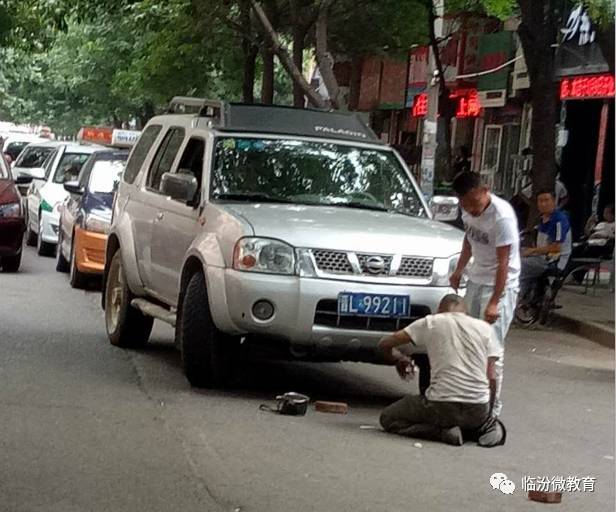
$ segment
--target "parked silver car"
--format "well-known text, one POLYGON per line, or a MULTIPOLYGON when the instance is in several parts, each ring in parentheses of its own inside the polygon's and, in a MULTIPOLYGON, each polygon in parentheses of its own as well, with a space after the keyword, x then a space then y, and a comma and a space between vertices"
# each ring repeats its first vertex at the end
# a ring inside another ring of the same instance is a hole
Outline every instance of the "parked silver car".
POLYGON ((435 220, 405 164, 395 151, 383 144, 356 115, 274 107, 239 105, 205 101, 177 100, 171 109, 198 107, 198 114, 168 114, 151 119, 131 154, 117 192, 107 246, 103 299, 108 337, 115 346, 136 346, 147 342, 154 317, 174 325, 187 379, 195 386, 221 386, 229 376, 231 360, 241 343, 267 344, 292 357, 313 360, 348 360, 379 361, 375 350, 379 337, 435 310, 442 296, 449 292, 448 275, 454 269, 462 244, 463 232, 435 220))

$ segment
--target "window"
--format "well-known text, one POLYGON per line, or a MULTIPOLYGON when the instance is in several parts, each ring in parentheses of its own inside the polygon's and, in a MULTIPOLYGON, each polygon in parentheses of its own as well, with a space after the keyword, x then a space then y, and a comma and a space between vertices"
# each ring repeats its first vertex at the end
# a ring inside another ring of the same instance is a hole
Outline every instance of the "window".
POLYGON ((90 175, 88 188, 90 192, 95 193, 108 194, 112 194, 124 168, 125 160, 121 159, 117 160, 97 160, 94 164, 90 175))
POLYGON ((53 147, 27 146, 22 152, 15 163, 15 167, 28 168, 38 168, 42 167, 48 156, 53 150, 53 147))
POLYGON ((486 125, 484 133, 484 142, 482 162, 480 173, 485 183, 491 188, 494 186, 494 179, 497 172, 500 160, 502 132, 503 128, 499 125, 486 125))
POLYGON ((90 156, 90 154, 78 153, 64 153, 61 158, 54 175, 52 182, 62 184, 71 181, 76 181, 83 165, 90 156))
POLYGON ((54 162, 57 156, 59 149, 57 149, 50 154, 45 161, 43 165, 45 170, 45 180, 47 180, 48 179, 51 172, 53 166, 53 162, 54 162))
POLYGON ((226 201, 260 201, 373 209, 421 217, 426 216, 423 204, 413 183, 393 152, 326 142, 317 142, 286 139, 266 139, 235 137, 219 137, 216 142, 214 166, 212 172, 211 199, 226 201))
POLYGON ((136 178, 152 145, 156 139, 162 128, 160 125, 150 125, 144 130, 132 151, 123 174, 123 180, 127 183, 132 184, 136 178))
POLYGON ((182 155, 179 166, 179 172, 189 173, 195 176, 199 185, 199 190, 201 186, 203 171, 203 165, 205 149, 205 144, 204 140, 196 138, 191 138, 188 143, 182 155))
POLYGON ((163 174, 170 171, 174 160, 176 156, 184 138, 184 129, 176 127, 170 128, 158 149, 150 168, 148 179, 147 187, 158 192, 161 179, 163 174))

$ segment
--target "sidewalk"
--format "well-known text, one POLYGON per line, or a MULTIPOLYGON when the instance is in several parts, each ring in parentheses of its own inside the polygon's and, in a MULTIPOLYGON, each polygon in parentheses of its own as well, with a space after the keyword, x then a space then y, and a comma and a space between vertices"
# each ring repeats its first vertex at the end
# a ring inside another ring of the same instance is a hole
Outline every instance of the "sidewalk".
POLYGON ((556 302, 563 307, 552 312, 556 323, 571 333, 576 334, 611 348, 615 347, 615 332, 614 328, 615 314, 614 292, 610 290, 607 280, 608 276, 602 272, 600 283, 588 289, 587 293, 584 293, 584 286, 565 285, 558 294, 556 302))

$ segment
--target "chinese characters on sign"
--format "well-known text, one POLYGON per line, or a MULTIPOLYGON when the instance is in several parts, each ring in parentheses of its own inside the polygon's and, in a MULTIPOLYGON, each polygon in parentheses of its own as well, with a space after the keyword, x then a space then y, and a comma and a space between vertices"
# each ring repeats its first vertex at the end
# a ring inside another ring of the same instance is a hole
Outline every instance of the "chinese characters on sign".
POLYGON ((591 22, 586 10, 582 4, 581 4, 571 12, 566 25, 561 31, 563 34, 563 40, 566 41, 572 40, 577 35, 579 35, 578 41, 578 45, 581 46, 594 42, 595 38, 595 32, 592 28, 591 22))
MULTIPOLYGON (((481 105, 479 101, 478 94, 476 89, 458 89, 450 94, 450 98, 457 100, 456 113, 456 118, 461 119, 474 117, 478 117, 480 114, 481 105)), ((428 97, 427 93, 423 93, 416 96, 413 103, 412 114, 413 117, 422 117, 426 115, 428 110, 428 97)))
POLYGON ((524 476, 522 480, 522 489, 526 491, 561 492, 594 492, 595 488, 596 478, 588 476, 584 477, 570 476, 555 476, 551 477, 543 476, 532 477, 528 476, 524 476))
POLYGON ((569 99, 595 98, 614 97, 615 91, 615 86, 614 77, 608 74, 587 76, 579 76, 562 79, 560 87, 560 97, 562 100, 569 99))
POLYGON ((413 104, 412 113, 412 117, 422 117, 426 115, 428 111, 428 97, 427 93, 423 93, 416 96, 413 104))

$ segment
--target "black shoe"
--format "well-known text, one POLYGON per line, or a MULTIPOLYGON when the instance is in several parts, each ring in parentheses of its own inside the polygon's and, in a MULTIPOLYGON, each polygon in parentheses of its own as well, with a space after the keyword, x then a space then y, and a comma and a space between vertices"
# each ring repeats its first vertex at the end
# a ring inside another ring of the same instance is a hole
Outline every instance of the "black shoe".
POLYGON ((443 429, 441 435, 441 440, 445 443, 456 446, 462 446, 464 441, 463 440, 463 436, 460 427, 456 426, 448 429, 443 429))
POLYGON ((486 448, 504 445, 506 441, 507 433, 505 426, 498 418, 490 418, 482 427, 478 441, 478 445, 486 448))

